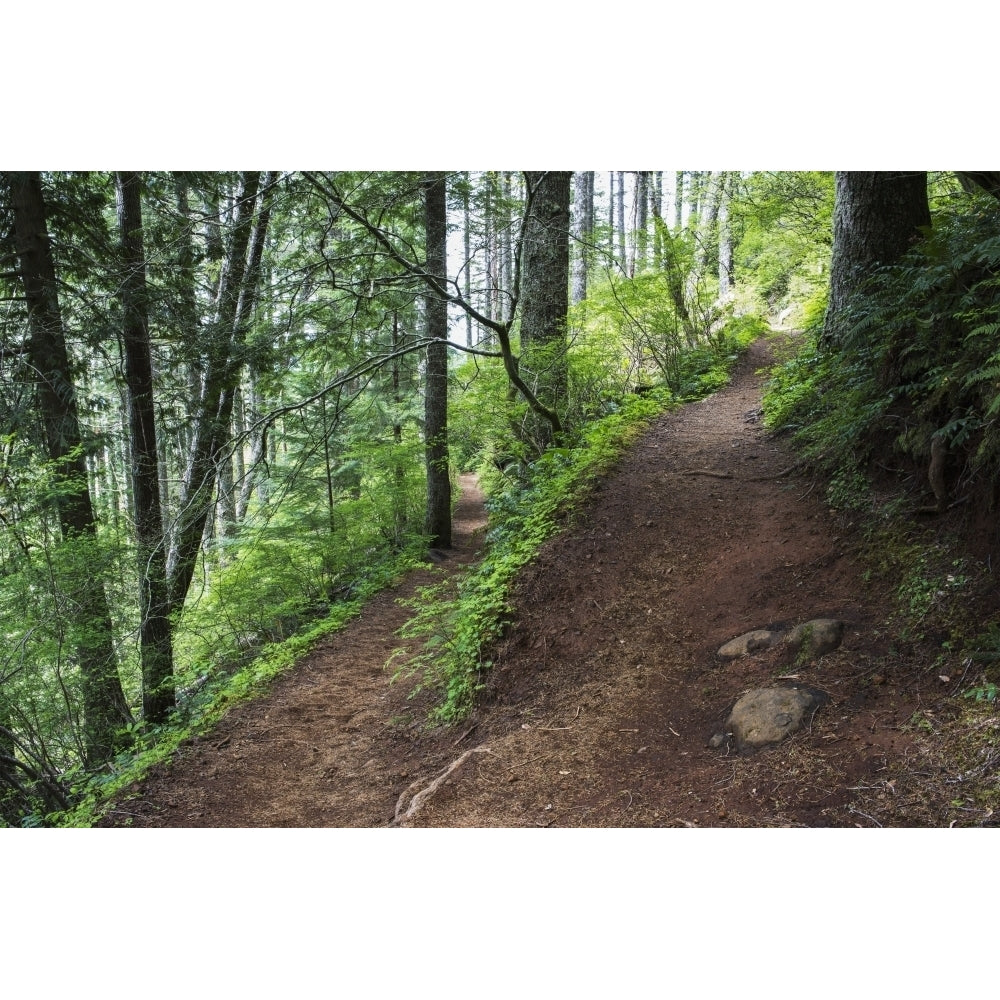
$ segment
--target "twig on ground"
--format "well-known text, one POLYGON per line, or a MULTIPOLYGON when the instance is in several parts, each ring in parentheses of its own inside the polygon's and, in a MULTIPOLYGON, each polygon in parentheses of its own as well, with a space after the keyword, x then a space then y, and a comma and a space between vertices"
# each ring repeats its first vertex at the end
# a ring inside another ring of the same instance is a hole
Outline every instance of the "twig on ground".
POLYGON ((876 827, 882 828, 883 826, 880 822, 873 817, 859 810, 857 810, 852 806, 850 806, 848 811, 853 814, 864 818, 875 824, 876 827))
POLYGON ((393 820, 389 823, 390 827, 398 826, 412 819, 444 782, 453 773, 472 755, 476 753, 488 753, 492 751, 485 747, 477 747, 466 751, 456 760, 447 767, 428 785, 413 796, 407 809, 403 812, 403 806, 410 792, 419 785, 422 779, 418 779, 410 784, 398 799, 393 820))
POLYGON ((528 760, 513 764, 506 770, 512 770, 519 767, 522 767, 539 760, 547 759, 547 754, 542 754, 528 760))
POLYGON ((460 743, 474 731, 478 727, 478 722, 476 722, 462 733, 453 743, 452 746, 456 746, 460 743))

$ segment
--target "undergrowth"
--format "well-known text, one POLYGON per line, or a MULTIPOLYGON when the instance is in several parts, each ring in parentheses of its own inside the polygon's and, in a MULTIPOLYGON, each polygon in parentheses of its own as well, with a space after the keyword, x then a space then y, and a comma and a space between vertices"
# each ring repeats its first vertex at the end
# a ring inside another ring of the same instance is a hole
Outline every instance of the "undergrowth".
POLYGON ((891 589, 897 609, 890 625, 901 644, 912 650, 909 672, 941 692, 940 703, 917 714, 912 723, 920 735, 922 780, 901 772, 893 776, 892 793, 871 810, 891 822, 969 825, 989 823, 1000 806, 1000 757, 983 739, 996 740, 995 702, 1000 685, 1000 620, 989 562, 970 554, 971 526, 986 527, 987 537, 976 542, 988 551, 996 547, 996 484, 1000 469, 1000 212, 988 200, 961 214, 935 219, 934 229, 895 266, 877 271, 848 307, 833 340, 824 341, 822 310, 816 308, 797 355, 774 369, 764 397, 765 423, 773 431, 791 433, 802 456, 826 479, 826 502, 861 533, 869 584, 891 589))
POLYGON ((989 485, 1000 469, 1000 210, 986 209, 939 220, 930 234, 895 266, 878 270, 844 311, 834 343, 823 343, 823 316, 820 302, 813 310, 799 354, 774 370, 764 396, 765 421, 769 428, 794 432, 803 455, 832 473, 903 463, 907 474, 928 466, 935 437, 943 444, 951 494, 989 485))
POLYGON ((268 684, 303 658, 325 637, 343 628, 360 613, 365 603, 405 572, 423 563, 419 553, 424 549, 413 546, 376 566, 355 586, 352 597, 334 604, 328 614, 308 628, 284 640, 264 646, 258 656, 235 672, 210 681, 183 701, 168 723, 159 726, 135 725, 132 748, 112 760, 101 772, 81 778, 74 792, 75 806, 64 812, 26 818, 24 826, 51 825, 67 827, 90 827, 132 785, 146 776, 154 766, 169 760, 183 742, 214 727, 234 705, 258 696, 268 684))
POLYGON ((581 505, 589 489, 657 415, 687 400, 706 396, 723 385, 740 353, 761 331, 758 322, 737 322, 729 336, 721 335, 713 346, 691 352, 683 361, 685 396, 679 397, 664 386, 628 398, 616 412, 586 424, 573 446, 548 449, 516 479, 493 479, 497 489, 490 502, 490 525, 485 558, 463 576, 423 589, 410 603, 415 615, 399 633, 402 639, 418 640, 418 651, 397 648, 388 663, 399 662, 393 679, 418 677, 413 694, 430 685, 441 696, 431 721, 449 724, 467 715, 484 683, 484 675, 493 665, 491 655, 508 624, 513 609, 510 602, 511 587, 518 571, 535 557, 543 543, 557 532, 581 505))

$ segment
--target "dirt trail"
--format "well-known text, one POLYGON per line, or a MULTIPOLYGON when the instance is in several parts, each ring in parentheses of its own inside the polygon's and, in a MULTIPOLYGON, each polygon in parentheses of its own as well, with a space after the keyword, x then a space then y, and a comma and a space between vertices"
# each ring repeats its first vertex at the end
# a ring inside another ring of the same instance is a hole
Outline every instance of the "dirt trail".
MULTIPOLYGON (((821 501, 823 490, 789 468, 795 461, 781 443, 769 440, 757 420, 763 366, 771 362, 769 345, 757 343, 740 364, 728 389, 660 419, 602 483, 570 530, 550 542, 522 578, 516 594, 517 616, 489 681, 489 696, 473 718, 455 730, 428 732, 421 724, 427 701, 408 701, 404 685, 390 685, 384 665, 408 612, 397 603, 436 575, 422 571, 374 600, 355 623, 320 647, 259 701, 236 708, 217 730, 185 747, 171 766, 156 772, 105 821, 138 826, 388 826, 409 807, 403 826, 673 826, 870 825, 854 804, 858 791, 879 781, 889 761, 906 753, 911 739, 901 727, 919 705, 919 687, 890 648, 884 599, 866 586, 833 517, 821 501), (808 728, 779 746, 737 756, 705 745, 744 690, 790 673, 831 696, 808 728), (783 661, 779 650, 722 665, 714 655, 721 643, 752 628, 796 623, 815 617, 837 617, 848 623, 842 648, 805 667, 783 661)), ((443 565, 447 570, 475 559, 484 526, 480 499, 468 479, 456 519, 457 548, 443 565)))

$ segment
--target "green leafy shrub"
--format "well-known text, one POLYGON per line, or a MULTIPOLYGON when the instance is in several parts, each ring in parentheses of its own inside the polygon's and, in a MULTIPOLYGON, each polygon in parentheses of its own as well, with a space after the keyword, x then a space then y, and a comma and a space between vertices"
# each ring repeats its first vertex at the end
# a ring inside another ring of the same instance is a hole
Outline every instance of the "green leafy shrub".
MULTIPOLYGON (((441 694, 441 703, 433 716, 439 721, 450 721, 467 713, 482 682, 482 674, 492 666, 488 651, 503 632, 511 609, 507 597, 516 572, 533 558, 544 541, 554 534, 580 501, 588 484, 604 471, 655 415, 671 404, 669 394, 657 393, 646 396, 633 396, 618 413, 599 419, 586 428, 576 448, 551 448, 531 465, 528 484, 498 493, 491 502, 487 554, 479 564, 458 581, 423 590, 411 603, 417 613, 399 634, 404 638, 422 639, 422 649, 397 670, 397 676, 422 675, 417 690, 429 684, 441 694)), ((408 656, 402 649, 392 659, 408 656)))
MULTIPOLYGON (((399 636, 420 641, 419 652, 400 647, 389 660, 400 663, 394 676, 419 677, 416 691, 431 685, 442 699, 432 718, 445 723, 467 714, 484 682, 484 674, 492 667, 491 652, 506 627, 511 611, 509 592, 518 571, 535 557, 541 545, 570 518, 591 485, 656 416, 678 403, 676 396, 664 386, 624 397, 619 410, 580 427, 573 447, 551 448, 523 469, 523 477, 493 475, 487 552, 481 563, 463 576, 424 590, 410 603, 416 612, 399 636)), ((692 395, 713 392, 726 377, 740 350, 762 331, 762 324, 755 320, 741 320, 684 363, 692 395)))
POLYGON ((842 341, 820 348, 816 334, 808 336, 798 356, 774 371, 764 399, 767 426, 795 430, 805 454, 830 470, 864 467, 875 455, 926 468, 935 436, 942 440, 957 471, 967 462, 966 477, 994 478, 1000 470, 1000 235, 1000 211, 981 209, 938 219, 932 232, 896 265, 874 273, 865 291, 846 307, 842 341))

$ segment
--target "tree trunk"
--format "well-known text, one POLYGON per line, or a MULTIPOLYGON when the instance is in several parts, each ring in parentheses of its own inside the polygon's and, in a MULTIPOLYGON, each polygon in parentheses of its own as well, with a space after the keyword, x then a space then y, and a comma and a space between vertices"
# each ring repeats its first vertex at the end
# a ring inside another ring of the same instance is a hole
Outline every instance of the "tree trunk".
POLYGON ((494 200, 492 196, 492 176, 491 172, 484 172, 483 177, 484 201, 484 221, 485 225, 484 242, 484 279, 483 312, 486 317, 491 320, 495 319, 493 297, 494 249, 495 243, 494 200))
MULTIPOLYGON (((447 425, 448 387, 448 304, 445 296, 432 293, 425 298, 426 337, 436 341, 427 347, 425 405, 425 441, 427 492, 425 527, 432 547, 451 548, 451 495, 447 425)), ((424 178, 427 273, 439 281, 443 289, 447 278, 447 230, 446 175, 442 172, 434 172, 424 178)))
POLYGON ((654 270, 661 270, 663 248, 661 226, 662 221, 663 171, 654 171, 653 176, 653 190, 651 202, 651 208, 653 220, 653 262, 654 270))
POLYGON ((140 175, 130 172, 116 173, 117 210, 124 272, 119 286, 123 312, 123 343, 134 503, 140 615, 139 634, 143 682, 143 717, 150 722, 162 723, 174 704, 173 665, 165 544, 159 487, 160 475, 154 404, 140 192, 142 183, 140 175))
MULTIPOLYGON (((471 261, 472 257, 471 244, 471 214, 470 210, 471 190, 471 176, 469 171, 465 171, 463 175, 462 191, 463 195, 463 231, 464 253, 464 296, 466 301, 472 301, 472 284, 471 261)), ((466 347, 473 347, 473 322, 471 314, 466 313, 466 347)))
MULTIPOLYGON (((241 363, 236 350, 244 335, 243 322, 249 318, 259 267, 255 275, 253 260, 248 265, 247 256, 260 177, 259 172, 247 172, 244 177, 228 252, 220 281, 216 314, 209 333, 210 339, 205 375, 200 397, 197 402, 193 438, 181 490, 177 529, 168 558, 168 576, 171 586, 171 602, 176 607, 183 602, 191 582, 207 520, 211 512, 217 462, 229 440, 232 403, 241 363)), ((258 216, 254 245, 262 247, 269 211, 265 201, 258 216)))
POLYGON ((503 293, 499 317, 502 322, 509 322, 511 318, 511 305, 514 280, 514 255, 511 220, 512 186, 512 171, 503 171, 501 175, 501 188, 503 207, 501 218, 500 246, 502 263, 501 273, 503 293))
POLYGON ((574 304, 585 301, 587 290, 589 243, 593 224, 593 172, 574 172, 574 197, 573 220, 574 249, 573 258, 573 287, 572 300, 574 304))
POLYGON ((702 205, 704 172, 699 171, 688 171, 688 193, 687 198, 689 209, 687 223, 688 228, 696 233, 699 222, 702 205))
MULTIPOLYGON (((77 538, 97 546, 97 531, 90 493, 75 394, 57 292, 57 279, 48 235, 41 177, 38 172, 7 172, 5 176, 10 188, 15 237, 28 314, 28 358, 37 380, 37 395, 48 451, 58 482, 57 516, 65 540, 77 538)), ((132 720, 118 674, 109 608, 100 575, 79 588, 78 622, 81 626, 77 647, 82 683, 86 761, 91 767, 111 757, 119 744, 115 733, 132 720)))
POLYGON ((875 269, 896 262, 931 223, 927 195, 927 172, 848 172, 835 173, 834 235, 829 303, 825 319, 823 340, 826 345, 835 344, 843 335, 842 312, 849 300, 858 292, 875 269))
POLYGON ((733 176, 730 172, 725 172, 722 179, 718 215, 718 244, 719 248, 718 289, 719 300, 728 299, 733 286, 733 264, 734 248, 732 232, 729 222, 729 206, 733 176))
POLYGON ((696 281, 701 279, 708 273, 716 273, 718 268, 718 230, 717 223, 721 192, 722 172, 712 171, 704 178, 703 205, 699 218, 697 239, 698 243, 696 274, 696 281))
POLYGON ((635 171, 634 211, 633 216, 634 221, 632 238, 633 242, 632 259, 630 263, 630 275, 634 277, 636 273, 641 273, 645 269, 648 244, 647 224, 648 220, 649 178, 649 171, 635 171))
POLYGON ((674 205, 674 231, 679 233, 682 227, 683 215, 684 181, 684 171, 676 171, 675 176, 674 205))
POLYGON ((610 262, 615 257, 615 245, 616 241, 615 237, 616 229, 615 225, 616 209, 616 200, 615 171, 608 171, 608 177, 609 181, 608 192, 608 241, 607 258, 610 262))
MULTIPOLYGON (((567 386, 566 349, 566 317, 568 306, 570 201, 571 172, 527 172, 526 177, 531 205, 526 218, 522 256, 522 307, 520 327, 523 363, 537 377, 538 395, 550 409, 558 412, 565 407, 567 386)), ((540 451, 551 442, 552 428, 548 423, 535 421, 533 433, 540 451)))
POLYGON ((617 171, 616 205, 618 240, 618 262, 623 273, 627 273, 626 233, 625 228, 624 189, 624 171, 617 171))

